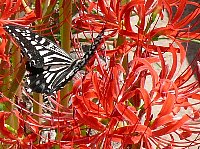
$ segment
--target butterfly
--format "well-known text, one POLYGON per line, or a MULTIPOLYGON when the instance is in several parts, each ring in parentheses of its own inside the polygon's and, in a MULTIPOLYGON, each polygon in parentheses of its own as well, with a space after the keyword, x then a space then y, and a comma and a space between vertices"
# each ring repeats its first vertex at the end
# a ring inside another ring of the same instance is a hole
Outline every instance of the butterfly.
POLYGON ((25 56, 27 60, 26 65, 26 69, 29 73, 26 79, 26 86, 28 86, 28 91, 30 92, 45 93, 46 95, 50 95, 54 94, 54 92, 59 90, 65 86, 81 68, 85 65, 95 52, 102 41, 102 38, 104 33, 103 29, 99 34, 94 40, 89 49, 81 59, 74 59, 56 44, 50 40, 32 31, 28 28, 10 24, 3 25, 5 31, 14 39, 21 49, 23 56, 25 56))

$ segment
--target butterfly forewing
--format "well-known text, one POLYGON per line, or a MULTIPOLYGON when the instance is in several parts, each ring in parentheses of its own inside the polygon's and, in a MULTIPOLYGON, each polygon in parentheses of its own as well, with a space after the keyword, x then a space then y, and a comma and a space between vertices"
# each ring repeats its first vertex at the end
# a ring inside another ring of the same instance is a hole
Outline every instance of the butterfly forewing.
POLYGON ((60 64, 61 63, 70 65, 73 60, 69 55, 60 48, 54 43, 48 39, 39 35, 40 34, 35 33, 30 30, 29 29, 13 25, 5 25, 4 28, 7 32, 9 34, 14 38, 17 43, 21 48, 23 54, 31 61, 31 65, 35 67, 40 68, 44 66, 44 64, 48 64, 48 65, 52 63, 56 64, 60 64))

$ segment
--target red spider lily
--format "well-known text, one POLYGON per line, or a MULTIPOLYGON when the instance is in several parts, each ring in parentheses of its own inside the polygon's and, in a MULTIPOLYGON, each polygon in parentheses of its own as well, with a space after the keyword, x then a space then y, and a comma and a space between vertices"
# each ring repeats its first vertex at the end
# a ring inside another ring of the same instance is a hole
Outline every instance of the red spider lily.
MULTIPOLYGON (((73 105, 76 110, 75 115, 82 124, 87 126, 86 131, 90 128, 96 130, 95 135, 89 137, 87 136, 79 138, 74 142, 90 143, 90 147, 101 146, 105 148, 110 148, 112 142, 120 142, 122 147, 127 147, 131 145, 138 146, 142 146, 146 148, 162 147, 169 147, 168 144, 172 147, 183 147, 194 146, 198 144, 198 140, 193 140, 194 144, 187 139, 197 134, 198 126, 191 128, 192 122, 199 118, 199 114, 198 110, 193 103, 195 100, 199 104, 199 89, 197 80, 185 85, 190 78, 195 72, 189 67, 182 74, 177 76, 179 70, 178 63, 182 65, 186 55, 186 50, 182 44, 194 38, 200 39, 199 29, 193 30, 199 23, 197 19, 193 25, 189 25, 191 21, 197 18, 200 12, 199 5, 194 2, 190 2, 186 0, 169 2, 153 1, 132 1, 123 5, 118 1, 113 0, 108 2, 104 1, 93 2, 90 6, 81 5, 80 13, 80 17, 74 19, 74 28, 78 27, 86 29, 94 29, 98 30, 104 26, 104 27, 130 39, 114 49, 114 54, 112 53, 110 64, 107 69, 97 66, 98 72, 87 75, 82 83, 76 85, 81 87, 74 88, 73 105), (120 54, 126 54, 134 48, 136 49, 133 58, 129 63, 129 71, 125 73, 123 66, 117 63, 120 54), (154 24, 157 15, 163 18, 162 8, 166 8, 169 15, 168 24, 164 27, 157 27, 157 22, 154 24), (159 40, 160 36, 164 36, 173 43, 166 46, 158 46, 153 40, 159 40), (185 7, 190 4, 197 8, 184 18, 181 18, 185 7), (138 15, 137 31, 133 30, 132 14, 138 15), (171 67, 168 66, 163 53, 171 53, 172 63, 171 67), (161 69, 158 73, 152 65, 157 63, 161 63, 161 69), (180 115, 181 111, 187 112, 187 109, 191 109, 192 114, 180 115), (177 138, 185 139, 185 144, 178 143, 177 138), (172 16, 172 6, 177 7, 177 11, 172 16), (147 82, 146 79, 150 75, 152 82, 147 82), (151 84, 151 88, 146 88, 146 83, 151 84), (158 112, 152 112, 158 105, 158 112), (165 136, 171 137, 167 140, 165 136), (178 135, 175 138, 174 134, 178 135), (187 38, 187 40, 182 39, 187 38)), ((115 34, 109 34, 110 37, 115 34)))
MULTIPOLYGON (((7 23, 13 23, 28 24, 36 19, 36 16, 34 12, 35 11, 25 10, 21 6, 22 1, 20 0, 14 1, 4 0, 0 2, 0 7, 5 9, 1 9, 0 24, 0 26, 7 23), (28 11, 27 15, 21 18, 20 18, 13 20, 9 20, 10 17, 17 14, 17 13, 19 14, 23 12, 24 12, 28 11)), ((0 57, 2 60, 1 64, 3 69, 4 68, 7 67, 7 68, 10 67, 10 63, 9 59, 10 57, 7 51, 5 51, 5 47, 7 42, 5 35, 5 31, 1 28, 0 29, 0 35, 2 39, 2 41, 0 47, 0 57)))
MULTIPOLYGON (((5 138, 0 138, 2 144, 3 143, 8 144, 12 144, 12 147, 18 148, 23 147, 21 148, 26 148, 31 145, 33 146, 33 142, 37 139, 38 133, 38 127, 34 127, 35 129, 32 129, 31 133, 27 134, 23 133, 25 132, 24 128, 25 124, 23 119, 24 119, 21 114, 17 111, 13 111, 15 115, 19 118, 18 128, 17 132, 13 131, 13 132, 11 131, 15 129, 13 129, 9 127, 10 126, 5 127, 5 120, 8 119, 11 113, 7 112, 0 112, 1 126, 0 132, 4 137, 5 138)), ((29 122, 31 122, 30 119, 33 119, 29 117, 29 122)), ((31 125, 35 123, 33 120, 31 125)), ((31 126, 32 128, 33 128, 33 126, 31 126)))
MULTIPOLYGON (((89 128, 96 131, 95 135, 89 137, 87 136, 75 139, 74 138, 74 143, 91 143, 91 147, 96 145, 100 145, 104 139, 108 140, 103 143, 105 148, 109 146, 111 142, 120 142, 124 146, 131 144, 136 144, 144 140, 146 148, 150 148, 151 146, 150 140, 154 142, 158 142, 162 147, 162 140, 157 138, 173 132, 177 130, 182 130, 186 133, 191 134, 191 130, 184 123, 192 120, 186 115, 179 119, 175 120, 176 114, 172 115, 172 114, 176 107, 175 104, 176 97, 173 94, 167 93, 163 99, 164 103, 160 104, 161 106, 161 110, 154 119, 152 116, 156 113, 152 113, 152 110, 156 104, 156 100, 152 97, 150 97, 148 92, 143 88, 136 88, 137 81, 135 79, 131 79, 127 75, 127 80, 123 83, 124 85, 120 87, 118 74, 123 72, 117 65, 110 68, 107 73, 105 73, 101 76, 102 75, 92 74, 94 75, 89 74, 85 77, 88 78, 82 82, 82 88, 76 88, 73 92, 77 94, 73 99, 73 105, 76 110, 75 115, 78 119, 82 125, 87 125, 86 132, 89 128), (134 98, 138 100, 142 99, 144 105, 140 108, 133 105, 134 98), (91 82, 89 81, 90 77, 93 81, 91 82)), ((158 77, 154 79, 155 84, 157 84, 158 80, 158 77)), ((147 66, 142 69, 148 69, 152 66, 147 66)), ((141 66, 137 68, 138 70, 143 68, 141 66)), ((153 74, 156 72, 152 72, 153 74)))

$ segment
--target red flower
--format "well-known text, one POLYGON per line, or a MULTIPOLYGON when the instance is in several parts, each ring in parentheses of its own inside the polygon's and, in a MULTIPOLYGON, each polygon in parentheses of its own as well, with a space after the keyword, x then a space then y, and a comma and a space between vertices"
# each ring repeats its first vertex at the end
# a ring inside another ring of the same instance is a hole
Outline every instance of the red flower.
POLYGON ((0 7, 5 9, 1 9, 0 24, 1 28, 0 29, 0 35, 2 38, 2 40, 0 46, 0 57, 2 60, 1 65, 3 66, 0 68, 6 68, 10 67, 10 59, 9 61, 10 55, 9 57, 8 51, 5 51, 5 47, 7 43, 6 37, 5 36, 5 32, 2 28, 3 23, 4 24, 11 23, 28 24, 34 21, 36 18, 34 11, 26 10, 24 10, 21 6, 21 0, 12 1, 6 0, 4 0, 0 2, 0 7), (27 15, 24 16, 24 17, 13 20, 8 19, 11 17, 23 11, 28 11, 27 15))
POLYGON ((162 148, 173 147, 184 147, 175 139, 180 138, 185 140, 185 147, 188 147, 192 141, 199 142, 196 140, 188 141, 188 138, 197 134, 197 126, 193 129, 190 124, 200 117, 198 111, 193 104, 194 100, 199 104, 199 89, 197 80, 185 85, 194 72, 189 66, 183 74, 177 75, 179 70, 178 63, 181 67, 186 57, 186 50, 183 44, 194 38, 198 40, 200 37, 199 30, 192 30, 199 24, 198 20, 192 25, 188 25, 200 15, 200 10, 197 3, 184 0, 182 1, 146 1, 132 1, 125 4, 120 4, 123 2, 113 0, 109 1, 99 1, 91 3, 87 8, 83 3, 79 10, 79 17, 75 18, 73 22, 75 28, 94 30, 98 31, 105 27, 111 33, 104 39, 113 38, 119 32, 117 47, 113 46, 113 51, 105 51, 110 58, 109 64, 105 65, 99 64, 95 67, 96 72, 87 74, 84 80, 75 86, 72 97, 73 105, 78 122, 82 126, 84 124, 86 133, 91 128, 96 133, 89 137, 87 135, 77 138, 77 143, 82 140, 82 143, 88 144, 92 147, 100 145, 106 148, 110 148, 113 142, 118 142, 123 149, 130 146, 149 148, 155 148, 155 146, 162 148), (123 56, 134 50, 134 54, 129 56, 130 60, 128 66, 118 63, 123 61, 123 56), (196 8, 184 18, 182 16, 184 10, 187 5, 192 5, 196 8), (165 26, 159 27, 158 21, 163 19, 166 15, 164 13, 164 7, 167 12, 169 17, 165 26), (170 41, 166 46, 158 45, 157 41, 162 40, 162 36, 166 38, 163 42, 170 41), (168 67, 168 62, 165 57, 165 53, 170 56, 172 64, 168 67), (189 108, 193 114, 179 114, 182 112, 186 113, 189 108), (174 6, 178 9, 174 12, 171 10, 174 6), (156 64, 161 66, 156 68, 156 64), (175 138, 174 134, 178 135, 175 138))

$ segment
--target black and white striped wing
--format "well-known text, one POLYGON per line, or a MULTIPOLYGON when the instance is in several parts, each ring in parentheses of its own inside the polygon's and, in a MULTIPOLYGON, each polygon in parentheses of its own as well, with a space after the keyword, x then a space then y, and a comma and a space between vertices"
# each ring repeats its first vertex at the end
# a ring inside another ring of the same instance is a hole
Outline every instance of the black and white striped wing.
POLYGON ((21 27, 8 24, 10 25, 5 25, 4 28, 9 35, 13 37, 16 42, 20 47, 24 56, 28 59, 28 61, 26 65, 26 69, 28 70, 30 74, 28 76, 26 81, 30 91, 41 93, 51 94, 55 91, 56 91, 62 87, 66 84, 67 80, 72 78, 74 74, 72 74, 73 72, 71 68, 71 66, 74 62, 74 60, 65 52, 54 43, 48 39, 37 34, 26 28, 21 27))

